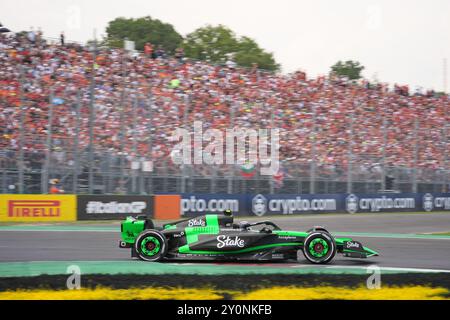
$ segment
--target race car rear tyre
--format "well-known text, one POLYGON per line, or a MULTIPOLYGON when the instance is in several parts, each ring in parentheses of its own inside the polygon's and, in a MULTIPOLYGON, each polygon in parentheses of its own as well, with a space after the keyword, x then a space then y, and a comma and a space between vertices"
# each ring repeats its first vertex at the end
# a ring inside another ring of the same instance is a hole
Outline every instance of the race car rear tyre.
POLYGON ((136 239, 134 248, 136 252, 138 257, 143 260, 153 262, 161 260, 166 254, 168 249, 168 242, 165 236, 160 232, 156 230, 148 229, 140 233, 136 239))
POLYGON ((328 232, 318 231, 314 231, 307 236, 304 241, 303 252, 306 259, 310 262, 316 264, 324 264, 328 263, 332 260, 336 253, 336 244, 334 238, 328 232))

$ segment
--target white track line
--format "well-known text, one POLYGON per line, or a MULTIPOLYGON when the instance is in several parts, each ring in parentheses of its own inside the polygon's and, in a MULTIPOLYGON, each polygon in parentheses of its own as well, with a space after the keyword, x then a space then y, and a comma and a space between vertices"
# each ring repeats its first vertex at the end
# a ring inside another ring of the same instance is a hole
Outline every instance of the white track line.
MULTIPOLYGON (((381 271, 396 271, 411 272, 438 273, 450 273, 450 270, 438 269, 433 269, 413 268, 392 267, 379 267, 381 271)), ((324 266, 324 268, 334 268, 338 269, 340 268, 349 269, 353 268, 362 269, 366 269, 370 267, 378 267, 376 266, 378 265, 374 264, 366 267, 354 266, 324 266)))

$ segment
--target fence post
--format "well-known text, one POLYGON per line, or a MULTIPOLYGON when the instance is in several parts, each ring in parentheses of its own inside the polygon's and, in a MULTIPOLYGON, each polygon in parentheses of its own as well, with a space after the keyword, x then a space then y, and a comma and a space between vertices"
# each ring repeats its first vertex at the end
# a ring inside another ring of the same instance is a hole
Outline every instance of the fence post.
POLYGON ((2 169, 2 193, 7 193, 7 187, 6 183, 7 173, 7 169, 6 167, 2 169))
POLYGON ((312 118, 312 124, 311 141, 312 145, 311 146, 311 155, 310 174, 310 194, 314 194, 316 190, 315 188, 316 184, 316 109, 314 103, 311 104, 312 118))
MULTIPOLYGON (((274 180, 273 176, 277 173, 272 172, 270 178, 270 194, 274 194, 274 180)), ((271 105, 271 123, 270 121, 271 131, 274 127, 274 109, 271 105)))
MULTIPOLYGON (((123 186, 125 178, 124 168, 125 146, 125 93, 125 89, 123 85, 122 86, 120 101, 120 154, 120 174, 119 189, 121 190, 123 186)), ((122 85, 124 81, 122 78, 122 85)))
POLYGON ((75 112, 76 122, 75 126, 74 147, 74 160, 73 183, 73 193, 76 194, 78 193, 78 174, 80 166, 79 161, 79 137, 81 121, 80 116, 81 99, 81 95, 79 91, 78 90, 76 97, 75 112))
POLYGON ((383 134, 383 138, 382 157, 382 171, 381 188, 382 190, 386 190, 386 157, 387 137, 387 122, 386 115, 387 114, 383 113, 383 122, 382 126, 383 134))
POLYGON ((212 170, 212 175, 210 185, 210 193, 214 194, 216 192, 217 176, 217 167, 213 165, 211 168, 212 170))
POLYGON ((88 190, 89 194, 93 194, 93 189, 94 179, 93 175, 94 157, 94 140, 93 142, 94 136, 93 129, 95 118, 95 110, 94 112, 95 104, 95 71, 97 52, 97 41, 98 40, 94 39, 93 52, 93 56, 91 72, 90 91, 89 116, 89 162, 88 185, 88 190))
MULTIPOLYGON (((188 112, 190 105, 189 96, 187 93, 184 97, 185 101, 184 109, 183 122, 184 129, 188 130, 188 112)), ((186 176, 187 172, 186 169, 186 165, 183 160, 181 167, 182 172, 181 173, 181 193, 185 193, 186 191, 186 176)))
MULTIPOLYGON (((233 191, 233 185, 234 177, 235 171, 234 173, 235 166, 232 164, 227 164, 228 168, 229 168, 228 172, 227 187, 227 193, 232 195, 233 191)), ((229 101, 230 107, 230 124, 229 128, 232 130, 234 129, 235 117, 235 107, 233 102, 229 101)), ((234 144, 234 139, 233 142, 234 144)))
POLYGON ((51 87, 50 91, 48 111, 47 137, 46 145, 45 160, 45 164, 41 176, 41 186, 42 193, 47 194, 48 192, 48 181, 50 176, 49 172, 50 168, 50 160, 52 145, 52 131, 53 113, 53 109, 54 89, 51 87))
POLYGON ((418 116, 416 116, 414 124, 413 138, 414 140, 414 158, 413 179, 412 193, 417 193, 418 191, 418 177, 417 179, 418 173, 418 163, 419 143, 418 137, 419 125, 419 120, 418 116))
POLYGON ((19 142, 19 179, 18 188, 19 194, 25 193, 24 192, 24 138, 25 110, 26 109, 23 95, 25 94, 23 89, 24 85, 24 73, 23 66, 20 66, 20 74, 19 83, 20 81, 19 90, 20 112, 19 142))
MULTIPOLYGON (((137 109, 137 103, 138 99, 137 97, 137 93, 135 90, 135 95, 133 99, 132 108, 132 133, 133 137, 132 148, 132 155, 133 153, 132 161, 135 163, 139 158, 137 155, 137 142, 136 131, 137 125, 136 121, 137 119, 136 115, 137 109)), ((132 192, 134 195, 137 191, 136 178, 137 173, 140 169, 140 167, 137 169, 133 169, 131 170, 132 178, 132 192)))
POLYGON ((449 125, 446 120, 446 122, 443 129, 443 138, 442 136, 443 141, 442 145, 443 145, 443 155, 444 161, 443 166, 444 170, 443 173, 444 174, 443 179, 443 185, 444 183, 442 190, 444 192, 450 192, 450 174, 449 161, 448 150, 450 150, 449 135, 449 131, 448 129, 449 125))
POLYGON ((352 187, 353 181, 353 137, 354 131, 353 133, 354 117, 354 111, 353 109, 350 115, 350 120, 349 135, 350 135, 348 143, 348 160, 347 181, 347 193, 352 193, 353 189, 352 187))
MULTIPOLYGON (((449 123, 447 120, 449 117, 449 105, 447 102, 444 117, 445 122, 444 129, 444 143, 445 149, 443 150, 444 156, 444 185, 443 192, 450 192, 450 174, 449 161, 448 150, 450 150, 449 135, 450 134, 448 129, 449 127, 449 123)), ((444 62, 444 92, 447 96, 448 100, 449 94, 447 91, 447 60, 445 57, 444 62)))
POLYGON ((148 136, 149 134, 148 145, 149 161, 151 161, 152 165, 152 171, 149 172, 149 194, 153 194, 153 170, 155 169, 155 165, 153 162, 153 133, 152 135, 153 127, 153 99, 151 90, 151 86, 149 90, 148 107, 148 136))

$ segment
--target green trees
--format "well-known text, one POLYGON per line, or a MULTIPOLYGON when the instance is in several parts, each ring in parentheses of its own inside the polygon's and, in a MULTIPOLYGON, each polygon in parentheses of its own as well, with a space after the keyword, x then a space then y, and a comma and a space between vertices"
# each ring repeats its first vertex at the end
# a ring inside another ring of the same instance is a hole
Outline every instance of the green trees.
POLYGON ((105 44, 112 47, 123 47, 123 40, 126 38, 135 42, 135 46, 137 50, 143 50, 145 43, 148 42, 152 43, 156 47, 160 44, 165 51, 172 54, 176 48, 180 46, 183 39, 181 35, 177 32, 171 24, 164 23, 157 19, 153 19, 149 16, 135 19, 131 18, 129 19, 120 17, 110 21, 106 29, 107 37, 105 40, 105 44))
POLYGON ((200 28, 187 35, 183 42, 183 46, 186 56, 197 59, 204 60, 208 59, 213 62, 225 62, 227 59, 227 54, 231 54, 237 50, 237 42, 234 33, 226 27, 220 25, 216 27, 208 26, 200 28))
POLYGON ((263 49, 261 49, 253 39, 246 37, 241 37, 238 46, 238 50, 235 55, 235 60, 238 65, 249 67, 255 62, 259 68, 272 71, 276 71, 280 69, 280 66, 275 60, 272 53, 265 52, 263 49))
POLYGON ((164 23, 157 19, 153 19, 149 16, 135 19, 119 17, 109 22, 106 29, 107 35, 104 44, 111 47, 123 47, 123 41, 126 39, 134 41, 137 50, 143 50, 145 43, 150 42, 155 48, 161 45, 168 54, 173 54, 176 48, 183 47, 186 57, 202 60, 208 60, 214 63, 224 63, 231 58, 238 66, 251 67, 256 63, 258 68, 273 71, 279 70, 280 66, 275 60, 272 53, 267 52, 261 48, 253 39, 245 36, 238 38, 233 31, 223 25, 213 26, 209 25, 199 28, 186 36, 184 39, 175 29, 172 24, 164 23))
POLYGON ((331 67, 331 73, 332 73, 339 76, 345 76, 349 78, 351 80, 356 80, 361 78, 361 72, 364 68, 364 66, 360 65, 360 63, 356 61, 349 60, 344 62, 340 61, 339 61, 331 67))
POLYGON ((264 52, 253 39, 244 36, 239 38, 228 28, 222 25, 216 26, 207 25, 207 26, 199 28, 186 36, 182 45, 184 49, 186 56, 196 59, 205 60, 209 60, 215 63, 224 63, 231 57, 233 61, 240 66, 249 67, 256 63, 259 68, 274 71, 278 70, 281 67, 276 62, 272 53, 264 52))

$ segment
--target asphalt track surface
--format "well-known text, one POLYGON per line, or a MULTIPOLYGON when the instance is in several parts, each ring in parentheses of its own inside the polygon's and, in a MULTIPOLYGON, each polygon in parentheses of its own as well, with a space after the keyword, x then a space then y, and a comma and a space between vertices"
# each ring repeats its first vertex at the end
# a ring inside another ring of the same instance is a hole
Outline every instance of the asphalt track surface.
MULTIPOLYGON (((321 225, 340 236, 349 236, 380 253, 380 256, 369 259, 349 259, 338 255, 329 266, 368 266, 374 264, 383 268, 414 268, 450 270, 450 236, 430 236, 417 234, 437 233, 450 231, 450 213, 402 214, 376 214, 357 214, 292 216, 255 218, 250 219, 237 216, 236 221, 249 220, 272 220, 284 229, 305 231, 312 226, 321 225)), ((118 221, 97 223, 73 223, 67 224, 31 226, 27 224, 11 226, 0 225, 0 262, 55 261, 131 261, 129 250, 118 248, 118 241, 120 237, 120 226, 118 221)), ((276 267, 293 267, 293 263, 278 263, 276 267)), ((311 265, 300 255, 299 265, 311 265)))

